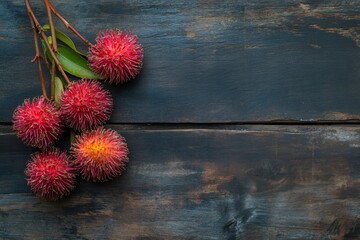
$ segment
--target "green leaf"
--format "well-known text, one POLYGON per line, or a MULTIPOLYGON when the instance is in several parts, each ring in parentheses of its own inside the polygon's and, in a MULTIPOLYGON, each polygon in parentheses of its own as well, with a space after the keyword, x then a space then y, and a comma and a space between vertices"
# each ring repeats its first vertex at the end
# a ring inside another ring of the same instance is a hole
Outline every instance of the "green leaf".
POLYGON ((48 36, 48 41, 51 46, 52 43, 52 37, 50 36, 48 36))
POLYGON ((48 51, 47 47, 44 40, 42 38, 41 41, 43 47, 43 51, 44 57, 47 57, 51 59, 53 59, 49 57, 51 57, 51 55, 48 51))
POLYGON ((54 94, 54 99, 57 104, 60 104, 60 99, 61 95, 64 90, 64 86, 62 80, 57 76, 55 76, 55 80, 54 84, 55 89, 54 94))
POLYGON ((100 79, 100 76, 96 75, 89 67, 88 65, 88 61, 83 57, 72 49, 66 46, 62 45, 58 45, 58 50, 57 57, 62 66, 64 70, 65 71, 77 77, 81 78, 96 79, 100 79))
MULTIPOLYGON (((67 36, 67 35, 56 28, 55 29, 55 35, 57 39, 58 39, 64 43, 69 47, 75 51, 76 52, 84 56, 86 56, 86 55, 82 53, 78 50, 77 50, 75 45, 71 38, 67 36)), ((45 30, 50 30, 50 26, 47 24, 43 26, 44 31, 45 30)))

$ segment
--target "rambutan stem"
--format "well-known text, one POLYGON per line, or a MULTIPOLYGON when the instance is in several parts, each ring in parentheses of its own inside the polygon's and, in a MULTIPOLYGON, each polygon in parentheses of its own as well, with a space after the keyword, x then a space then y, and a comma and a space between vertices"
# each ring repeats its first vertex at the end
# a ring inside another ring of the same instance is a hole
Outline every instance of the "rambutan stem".
POLYGON ((51 99, 54 100, 55 98, 55 77, 56 65, 54 60, 52 60, 51 71, 51 99))
MULTIPOLYGON (((55 33, 55 29, 52 16, 52 13, 47 0, 44 0, 44 3, 46 7, 48 18, 51 34, 51 38, 52 42, 51 42, 53 50, 56 54, 58 52, 57 41, 55 33)), ((56 61, 52 60, 51 71, 51 99, 54 100, 55 96, 55 81, 56 67, 55 62, 56 61)))
POLYGON ((56 53, 58 52, 57 45, 57 41, 55 33, 55 29, 53 21, 52 14, 51 10, 49 6, 49 2, 46 0, 44 0, 45 5, 46 7, 50 28, 52 39, 52 44, 54 52, 56 53))
POLYGON ((25 0, 26 7, 28 12, 34 23, 38 31, 38 33, 45 43, 50 53, 56 64, 58 69, 61 73, 64 78, 69 85, 71 83, 68 77, 64 71, 61 64, 58 59, 51 46, 48 41, 47 37, 42 27, 36 17, 33 11, 29 2, 29 0, 25 0))
POLYGON ((51 3, 49 0, 43 0, 46 2, 47 6, 49 6, 52 12, 54 13, 56 17, 58 17, 61 22, 76 35, 88 46, 92 46, 92 44, 83 36, 61 15, 57 12, 55 8, 51 3))
POLYGON ((45 59, 40 53, 38 41, 38 36, 36 30, 35 24, 30 14, 29 15, 34 38, 35 51, 36 53, 34 59, 31 61, 33 62, 37 61, 39 75, 42 92, 43 95, 47 100, 48 98, 46 90, 44 78, 42 69, 41 60, 42 59, 44 59, 46 61, 45 59))

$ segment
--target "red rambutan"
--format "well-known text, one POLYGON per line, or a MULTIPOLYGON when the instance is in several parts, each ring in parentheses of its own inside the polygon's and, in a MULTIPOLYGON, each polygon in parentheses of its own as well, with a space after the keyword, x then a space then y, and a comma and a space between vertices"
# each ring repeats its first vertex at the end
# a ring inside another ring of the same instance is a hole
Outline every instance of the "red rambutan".
POLYGON ((81 80, 70 84, 67 89, 63 92, 60 100, 61 114, 68 125, 76 130, 82 130, 89 129, 104 124, 110 117, 112 111, 113 103, 112 97, 109 91, 102 88, 101 84, 93 80, 83 79, 81 80))
POLYGON ((138 42, 137 36, 129 32, 122 32, 118 30, 108 29, 110 30, 101 31, 96 39, 96 44, 90 47, 88 59, 91 67, 95 72, 103 77, 111 83, 124 83, 138 74, 142 66, 143 54, 143 48, 138 42))
POLYGON ((92 131, 84 132, 81 136, 77 136, 76 141, 72 148, 72 153, 75 159, 74 163, 77 167, 82 178, 96 182, 102 182, 110 180, 119 175, 125 170, 125 165, 128 161, 128 150, 126 142, 124 138, 114 130, 101 128, 92 131))
POLYGON ((17 107, 14 112, 13 117, 13 127, 16 132, 17 136, 22 139, 25 144, 33 147, 37 147, 42 149, 47 147, 53 144, 60 137, 63 132, 63 126, 61 122, 60 111, 52 103, 41 96, 33 99, 32 101, 29 99, 25 99, 23 104, 17 107))
POLYGON ((54 201, 59 199, 69 194, 73 189, 75 184, 76 170, 71 164, 67 155, 65 152, 60 152, 58 149, 52 148, 45 152, 38 152, 32 155, 32 161, 28 162, 25 172, 27 178, 27 182, 33 192, 39 197, 48 200, 54 201))

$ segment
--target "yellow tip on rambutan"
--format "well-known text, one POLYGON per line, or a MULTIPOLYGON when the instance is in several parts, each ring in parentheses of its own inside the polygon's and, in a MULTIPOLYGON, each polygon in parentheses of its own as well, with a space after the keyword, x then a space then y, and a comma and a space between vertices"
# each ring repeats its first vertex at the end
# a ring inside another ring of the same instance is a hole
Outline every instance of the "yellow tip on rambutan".
POLYGON ((95 130, 86 132, 77 137, 76 141, 72 147, 72 153, 75 159, 74 162, 78 169, 81 177, 87 180, 91 180, 95 182, 102 182, 110 180, 121 174, 125 170, 125 166, 128 161, 128 149, 124 138, 114 130, 101 127, 95 130))

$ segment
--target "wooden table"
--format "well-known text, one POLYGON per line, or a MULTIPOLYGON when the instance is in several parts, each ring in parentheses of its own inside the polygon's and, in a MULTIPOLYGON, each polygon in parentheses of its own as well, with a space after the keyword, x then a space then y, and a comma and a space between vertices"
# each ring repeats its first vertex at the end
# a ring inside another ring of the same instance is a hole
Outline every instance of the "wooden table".
MULTIPOLYGON (((11 129, 12 111, 26 98, 32 98, 41 94, 36 67, 30 63, 34 54, 31 30, 22 0, 0 1, 0 239, 263 239, 360 239, 360 134, 360 0, 330 1, 214 0, 153 1, 139 0, 116 1, 106 0, 52 1, 59 11, 93 42, 97 32, 105 28, 117 28, 132 31, 138 35, 145 51, 144 67, 139 77, 126 85, 108 87, 114 96, 115 110, 108 127, 115 128, 127 139, 131 154, 126 173, 112 182, 97 184, 80 180, 71 196, 59 202, 44 202, 34 197, 27 186, 23 171, 33 149, 24 146, 11 129)), ((40 1, 31 1, 42 22, 47 20, 40 1)), ((63 147, 69 142, 67 134, 63 140, 63 147)))

